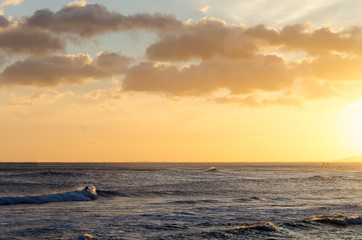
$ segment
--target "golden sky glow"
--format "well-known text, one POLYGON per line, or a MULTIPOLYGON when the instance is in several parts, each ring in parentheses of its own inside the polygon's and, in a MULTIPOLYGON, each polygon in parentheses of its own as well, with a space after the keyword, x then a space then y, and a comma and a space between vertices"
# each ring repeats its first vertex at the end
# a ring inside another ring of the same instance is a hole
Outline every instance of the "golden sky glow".
POLYGON ((0 140, 0 161, 277 161, 323 161, 362 155, 362 21, 357 10, 362 4, 357 1, 312 1, 308 4, 286 3, 278 7, 270 1, 232 1, 221 6, 220 1, 187 1, 181 6, 171 0, 166 6, 157 1, 149 7, 149 2, 140 0, 128 5, 125 1, 60 1, 50 3, 39 0, 32 0, 14 1, 1 2, 0 31, 1 70, 0 75, 0 128, 2 136, 0 140), (333 17, 348 13, 349 24, 333 17), (255 15, 247 14, 247 10, 254 11, 255 15), (254 19, 259 14, 259 20, 254 19))

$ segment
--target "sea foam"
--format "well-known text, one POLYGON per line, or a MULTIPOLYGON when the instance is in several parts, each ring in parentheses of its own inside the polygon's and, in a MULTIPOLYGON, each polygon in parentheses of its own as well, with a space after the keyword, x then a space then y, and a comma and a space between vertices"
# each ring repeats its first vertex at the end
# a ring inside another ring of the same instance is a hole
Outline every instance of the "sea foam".
POLYGON ((96 188, 94 187, 88 187, 88 186, 84 188, 85 189, 69 192, 52 194, 35 196, 12 197, 0 197, 0 205, 23 204, 40 204, 52 202, 75 201, 88 201, 95 200, 97 197, 96 188))

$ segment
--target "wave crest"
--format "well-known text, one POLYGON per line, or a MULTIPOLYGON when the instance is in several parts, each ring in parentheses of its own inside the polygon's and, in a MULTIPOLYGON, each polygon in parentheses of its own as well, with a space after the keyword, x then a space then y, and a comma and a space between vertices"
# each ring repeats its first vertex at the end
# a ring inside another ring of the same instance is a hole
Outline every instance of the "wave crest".
POLYGON ((276 231, 277 228, 276 227, 273 223, 269 222, 265 223, 257 224, 250 224, 246 223, 242 224, 237 227, 238 230, 251 230, 268 231, 276 231))
POLYGON ((210 167, 203 172, 216 172, 219 170, 215 167, 210 167))
POLYGON ((358 225, 362 224, 362 216, 347 216, 340 215, 336 216, 323 216, 310 218, 305 220, 305 221, 310 222, 318 222, 336 225, 346 226, 349 225, 358 225))
POLYGON ((94 187, 88 187, 88 186, 81 190, 63 193, 52 194, 36 196, 11 197, 0 197, 0 205, 25 204, 40 204, 52 202, 75 201, 88 201, 95 200, 97 197, 96 188, 94 187))
POLYGON ((90 234, 85 234, 76 238, 66 239, 69 240, 90 240, 94 239, 92 235, 90 234))

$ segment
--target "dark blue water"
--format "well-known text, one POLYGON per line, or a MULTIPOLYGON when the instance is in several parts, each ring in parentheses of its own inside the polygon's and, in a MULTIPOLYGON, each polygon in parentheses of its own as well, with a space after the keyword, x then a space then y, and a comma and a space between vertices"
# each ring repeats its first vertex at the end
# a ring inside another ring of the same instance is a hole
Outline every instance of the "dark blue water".
POLYGON ((111 164, 0 164, 0 239, 362 239, 362 164, 301 164, 189 163, 113 163, 111 164), (97 189, 83 189, 87 186, 93 186, 97 189))

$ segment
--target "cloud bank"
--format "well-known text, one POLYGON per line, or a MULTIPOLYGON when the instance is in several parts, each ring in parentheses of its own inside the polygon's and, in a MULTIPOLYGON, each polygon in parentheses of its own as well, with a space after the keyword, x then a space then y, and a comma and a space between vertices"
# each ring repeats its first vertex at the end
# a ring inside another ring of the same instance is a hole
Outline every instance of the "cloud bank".
MULTIPOLYGON (((0 16, 0 50, 6 54, 28 54, 28 57, 10 64, 0 73, 0 87, 54 87, 64 85, 81 84, 88 81, 99 81, 105 78, 124 75, 121 85, 122 91, 154 93, 170 96, 200 96, 207 97, 220 90, 227 90, 229 95, 215 100, 220 103, 239 102, 252 106, 298 104, 299 99, 311 100, 344 96, 342 92, 348 90, 348 83, 362 80, 362 26, 354 26, 336 31, 330 27, 314 28, 311 23, 288 25, 278 29, 262 25, 250 26, 229 24, 220 19, 206 17, 195 22, 191 20, 183 22, 170 15, 139 13, 127 16, 117 12, 108 10, 105 6, 98 4, 87 4, 83 0, 65 6, 56 12, 46 9, 39 10, 30 16, 11 21, 4 16, 0 16), (98 35, 122 31, 151 31, 157 35, 157 41, 149 43, 145 54, 145 58, 138 62, 132 62, 131 58, 116 53, 102 52, 92 59, 88 54, 68 55, 52 55, 64 51, 70 35, 86 40, 98 35), (254 97, 261 92, 290 92, 291 94, 269 99, 254 97)), ((93 97, 97 98, 99 92, 95 92, 93 97)))

